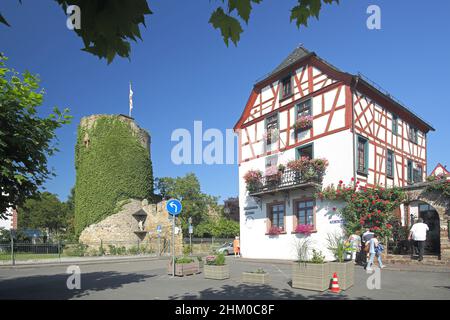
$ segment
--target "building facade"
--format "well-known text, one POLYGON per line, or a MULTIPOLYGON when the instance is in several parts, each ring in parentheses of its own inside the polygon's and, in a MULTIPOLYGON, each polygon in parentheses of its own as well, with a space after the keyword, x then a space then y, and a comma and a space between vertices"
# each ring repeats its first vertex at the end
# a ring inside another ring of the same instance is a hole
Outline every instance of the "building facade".
POLYGON ((297 242, 303 236, 295 232, 299 224, 312 226, 313 232, 311 239, 328 259, 332 258, 326 248, 327 234, 340 231, 342 222, 336 213, 343 203, 316 200, 314 194, 318 187, 336 184, 341 180, 347 182, 353 180, 371 188, 376 185, 393 186, 404 186, 425 180, 427 166, 427 132, 434 130, 430 125, 389 95, 360 75, 355 76, 341 71, 301 46, 295 49, 279 66, 262 80, 255 84, 242 114, 234 128, 239 137, 239 193, 241 233, 241 251, 244 257, 255 258, 295 259, 297 242), (306 157, 312 159, 325 159, 330 163, 322 180, 313 182, 304 180, 285 167, 289 161, 306 157), (248 191, 244 176, 251 170, 259 170, 263 172, 262 186, 256 190, 248 191), (268 181, 268 176, 278 169, 282 171, 280 179, 275 183, 268 181), (282 232, 275 236, 269 234, 273 227, 279 228, 282 232))

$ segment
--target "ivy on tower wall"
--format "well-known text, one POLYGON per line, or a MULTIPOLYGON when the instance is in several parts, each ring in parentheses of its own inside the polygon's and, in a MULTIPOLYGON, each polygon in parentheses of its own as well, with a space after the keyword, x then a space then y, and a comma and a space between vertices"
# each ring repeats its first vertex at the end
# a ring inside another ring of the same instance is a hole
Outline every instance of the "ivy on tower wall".
POLYGON ((76 178, 75 193, 75 229, 77 236, 87 227, 119 211, 118 204, 123 200, 132 199, 151 199, 153 195, 153 175, 150 154, 149 136, 145 131, 136 126, 132 120, 121 116, 100 115, 83 118, 78 130, 78 136, 75 153, 76 178))

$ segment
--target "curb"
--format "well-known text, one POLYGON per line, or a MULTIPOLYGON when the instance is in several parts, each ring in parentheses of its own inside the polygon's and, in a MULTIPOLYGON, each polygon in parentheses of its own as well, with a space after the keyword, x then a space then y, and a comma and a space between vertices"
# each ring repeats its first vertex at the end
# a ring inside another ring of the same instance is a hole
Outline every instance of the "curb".
POLYGON ((0 270, 5 269, 33 268, 50 267, 64 266, 76 264, 83 265, 92 265, 108 263, 115 263, 136 262, 145 261, 162 260, 166 260, 170 257, 158 256, 152 256, 134 257, 130 256, 128 257, 108 258, 86 259, 76 259, 68 261, 67 260, 59 261, 58 260, 54 261, 30 262, 16 262, 16 265, 4 264, 6 265, 0 265, 0 270))

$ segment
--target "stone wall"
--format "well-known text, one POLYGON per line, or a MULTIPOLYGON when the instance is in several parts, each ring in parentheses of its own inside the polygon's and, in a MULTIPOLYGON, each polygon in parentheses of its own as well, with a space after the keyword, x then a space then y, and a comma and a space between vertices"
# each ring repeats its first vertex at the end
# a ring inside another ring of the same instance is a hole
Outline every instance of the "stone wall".
MULTIPOLYGON (((117 247, 124 247, 129 248, 138 245, 154 244, 158 241, 157 226, 160 225, 162 231, 160 235, 162 245, 161 249, 164 250, 165 245, 172 241, 172 222, 166 209, 166 202, 164 201, 154 204, 149 204, 147 200, 140 201, 134 199, 130 199, 124 204, 119 212, 109 216, 98 223, 91 225, 82 231, 79 240, 82 243, 94 248, 99 248, 101 244, 107 250, 109 245, 113 245, 117 247), (138 224, 141 219, 143 221, 142 225, 138 224)), ((175 235, 175 247, 177 256, 182 253, 182 234, 181 227, 179 233, 175 235)), ((168 249, 166 245, 166 253, 168 249)))

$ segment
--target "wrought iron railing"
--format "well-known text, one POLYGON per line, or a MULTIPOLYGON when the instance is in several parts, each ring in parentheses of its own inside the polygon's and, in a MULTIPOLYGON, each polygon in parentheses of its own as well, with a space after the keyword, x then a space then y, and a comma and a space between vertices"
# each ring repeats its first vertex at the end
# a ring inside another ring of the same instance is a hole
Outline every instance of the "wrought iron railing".
POLYGON ((309 184, 313 185, 316 184, 320 184, 322 179, 319 175, 303 175, 299 172, 291 169, 285 169, 281 174, 272 176, 265 176, 261 179, 259 183, 255 183, 249 186, 248 187, 249 194, 252 195, 280 190, 290 189, 295 187, 309 184))

